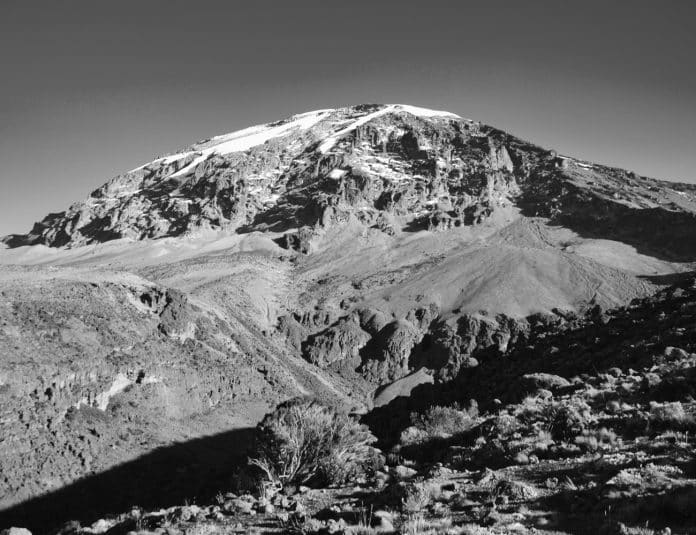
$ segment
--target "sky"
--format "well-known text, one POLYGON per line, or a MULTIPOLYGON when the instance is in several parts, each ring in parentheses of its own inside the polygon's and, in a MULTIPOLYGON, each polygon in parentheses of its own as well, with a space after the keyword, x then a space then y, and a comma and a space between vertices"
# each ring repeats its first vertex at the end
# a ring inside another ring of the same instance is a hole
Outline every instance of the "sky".
POLYGON ((445 110, 489 124, 563 154, 625 168, 655 178, 696 182, 696 34, 693 30, 696 3, 690 0, 526 1, 295 0, 291 1, 145 0, 3 0, 0 4, 0 235, 25 231, 49 212, 61 211, 116 175, 201 139, 310 110, 366 103, 404 103, 445 110))

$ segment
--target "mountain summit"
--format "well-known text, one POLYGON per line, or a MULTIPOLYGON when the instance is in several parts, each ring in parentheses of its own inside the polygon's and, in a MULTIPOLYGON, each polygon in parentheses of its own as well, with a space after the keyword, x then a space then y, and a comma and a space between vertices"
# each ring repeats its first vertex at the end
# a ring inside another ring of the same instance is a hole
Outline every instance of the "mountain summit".
POLYGON ((64 212, 48 215, 27 234, 6 237, 4 241, 11 247, 40 244, 56 247, 71 247, 123 238, 136 240, 181 235, 204 229, 222 229, 240 232, 301 230, 299 238, 290 235, 287 239, 305 250, 314 229, 348 221, 351 217, 391 234, 403 230, 438 229, 479 224, 501 207, 517 207, 527 215, 563 220, 566 225, 580 227, 602 237, 621 237, 631 242, 647 240, 654 248, 677 247, 668 254, 684 254, 683 215, 696 211, 695 187, 646 179, 628 172, 561 156, 491 127, 445 112, 399 104, 383 105, 366 104, 347 108, 319 110, 204 140, 176 153, 166 155, 116 177, 64 212), (652 230, 649 239, 643 230, 652 230))

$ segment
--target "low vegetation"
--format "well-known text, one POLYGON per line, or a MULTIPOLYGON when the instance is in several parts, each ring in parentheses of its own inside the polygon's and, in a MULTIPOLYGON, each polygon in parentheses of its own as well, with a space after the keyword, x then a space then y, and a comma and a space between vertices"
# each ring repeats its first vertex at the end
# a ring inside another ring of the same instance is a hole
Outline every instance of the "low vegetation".
POLYGON ((662 404, 655 402, 650 403, 650 415, 649 420, 652 427, 659 430, 687 431, 696 430, 696 419, 693 414, 687 413, 683 405, 679 400, 675 402, 665 403, 662 404))
POLYGON ((463 408, 458 405, 450 406, 434 406, 421 413, 413 413, 411 416, 413 426, 425 433, 429 437, 445 437, 454 435, 468 430, 474 425, 475 419, 478 415, 478 407, 476 401, 472 400, 467 408, 463 408))
MULTIPOLYGON (((612 366, 575 376, 561 368, 558 376, 545 372, 524 375, 524 387, 499 398, 471 388, 466 394, 477 395, 482 408, 475 403, 446 405, 445 400, 414 412, 403 408, 399 415, 400 428, 392 443, 383 440, 384 462, 368 429, 346 413, 311 400, 297 399, 280 405, 258 425, 252 464, 254 485, 231 485, 218 494, 215 505, 170 508, 166 517, 183 533, 202 534, 210 527, 217 533, 262 532, 277 528, 283 533, 363 535, 497 534, 568 533, 663 535, 694 532, 696 488, 695 401, 687 383, 696 376, 696 344, 686 350, 656 349, 651 360, 627 359, 623 366, 612 366), (685 387, 672 390, 663 385, 668 381, 685 387)), ((160 511, 137 519, 146 529, 164 525, 160 511)), ((79 535, 102 533, 107 524, 92 526, 79 535)), ((121 519, 122 532, 134 528, 121 519)))
POLYGON ((379 453, 370 445, 376 440, 366 427, 358 423, 346 413, 311 400, 297 399, 280 405, 263 419, 257 428, 256 445, 256 456, 250 461, 261 473, 262 483, 267 490, 278 491, 288 485, 329 485, 338 484, 367 475, 379 465, 379 453))

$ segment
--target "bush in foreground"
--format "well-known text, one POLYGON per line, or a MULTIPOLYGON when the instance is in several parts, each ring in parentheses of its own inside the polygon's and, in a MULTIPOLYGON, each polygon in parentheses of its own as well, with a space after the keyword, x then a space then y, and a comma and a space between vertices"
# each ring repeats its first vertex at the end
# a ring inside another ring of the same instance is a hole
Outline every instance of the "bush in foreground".
POLYGON ((281 404, 271 413, 267 414, 257 427, 256 442, 256 457, 249 461, 261 471, 264 484, 278 490, 288 485, 320 485, 341 484, 351 479, 366 475, 378 466, 380 459, 378 451, 370 445, 376 440, 366 427, 360 424, 347 414, 336 409, 311 400, 298 399, 281 404))
POLYGON ((696 429, 696 418, 687 412, 681 402, 664 403, 660 404, 655 402, 650 402, 650 412, 649 421, 653 428, 660 430, 666 429, 688 431, 696 429))
POLYGON ((577 436, 582 434, 589 426, 592 421, 592 412, 590 407, 584 400, 569 400, 567 401, 555 402, 546 407, 544 411, 544 416, 548 424, 550 433, 555 440, 562 440, 571 441, 577 436))
POLYGON ((445 437, 465 431, 471 428, 478 413, 478 408, 474 400, 472 400, 470 409, 461 409, 457 406, 448 407, 438 406, 431 407, 422 414, 414 413, 411 416, 412 424, 426 433, 429 437, 445 437))

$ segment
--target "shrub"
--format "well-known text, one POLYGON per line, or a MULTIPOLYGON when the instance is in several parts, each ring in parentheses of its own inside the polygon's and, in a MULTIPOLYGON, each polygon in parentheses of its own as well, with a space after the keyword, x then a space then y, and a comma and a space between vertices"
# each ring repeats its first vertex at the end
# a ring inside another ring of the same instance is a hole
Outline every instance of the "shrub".
POLYGON ((687 413, 680 401, 661 404, 651 402, 650 408, 650 422, 653 427, 664 429, 689 430, 696 427, 696 420, 693 415, 687 413))
MULTIPOLYGON (((399 446, 408 446, 420 444, 430 439, 430 437, 428 433, 422 429, 412 425, 403 430, 400 435, 399 440, 399 446)), ((389 461, 389 455, 386 460, 389 461)))
POLYGON ((543 430, 539 430, 537 434, 534 438, 533 446, 533 450, 538 452, 541 451, 546 451, 554 442, 552 435, 547 431, 543 430))
POLYGON ((433 488, 430 486, 423 483, 413 483, 404 488, 404 494, 402 498, 402 510, 407 513, 417 513, 423 510, 429 506, 433 500, 433 488))
POLYGON ((478 416, 478 408, 476 402, 472 400, 468 409, 463 409, 456 405, 451 407, 435 406, 431 407, 423 413, 412 413, 411 418, 413 426, 422 431, 429 437, 446 437, 466 431, 472 427, 474 423, 474 419, 478 416))
POLYGON ((549 426, 549 430, 552 436, 556 440, 571 440, 576 436, 582 434, 589 424, 592 418, 590 406, 582 401, 576 401, 572 403, 563 403, 565 402, 554 403, 547 408, 545 416, 549 426))
POLYGON ((616 435, 612 430, 602 427, 603 428, 592 430, 586 430, 575 438, 575 443, 582 448, 590 452, 595 452, 599 450, 607 450, 612 448, 615 444, 617 439, 616 435))
POLYGON ((499 498, 502 498, 513 501, 521 501, 533 499, 538 496, 538 491, 531 485, 518 481, 503 479, 496 484, 491 493, 492 502, 497 502, 499 498))
POLYGON ((507 413, 500 413, 491 420, 491 426, 490 435, 495 438, 496 437, 501 438, 506 437, 518 431, 522 428, 521 422, 514 416, 507 413))
POLYGON ((263 483, 274 491, 289 485, 315 485, 340 484, 352 478, 361 476, 376 468, 380 460, 379 452, 369 445, 376 440, 365 426, 361 425, 345 413, 311 400, 298 399, 281 404, 273 412, 266 415, 256 429, 256 457, 249 462, 262 472, 263 483))

